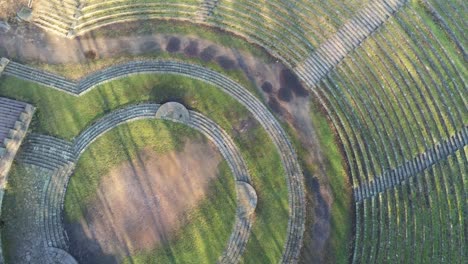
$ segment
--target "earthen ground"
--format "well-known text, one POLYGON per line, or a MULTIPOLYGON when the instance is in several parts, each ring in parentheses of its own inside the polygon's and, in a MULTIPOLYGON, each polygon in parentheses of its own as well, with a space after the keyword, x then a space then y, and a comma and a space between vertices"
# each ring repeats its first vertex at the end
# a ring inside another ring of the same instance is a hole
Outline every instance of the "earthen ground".
POLYGON ((78 223, 67 223, 67 229, 71 242, 71 253, 82 263, 116 263, 126 256, 132 255, 140 251, 148 251, 168 242, 173 236, 189 219, 188 213, 198 205, 209 193, 210 182, 217 179, 218 173, 217 167, 222 158, 214 145, 194 142, 187 142, 182 152, 171 152, 160 156, 151 150, 146 149, 141 151, 136 159, 124 162, 113 169, 101 179, 95 200, 83 209, 85 217, 78 223))

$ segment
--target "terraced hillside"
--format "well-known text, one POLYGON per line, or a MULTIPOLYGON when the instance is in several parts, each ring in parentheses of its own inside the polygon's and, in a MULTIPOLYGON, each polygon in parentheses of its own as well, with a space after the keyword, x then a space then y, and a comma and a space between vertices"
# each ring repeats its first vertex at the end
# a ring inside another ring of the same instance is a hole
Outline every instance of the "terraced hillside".
MULTIPOLYGON (((217 112, 211 103, 221 106, 225 97, 200 91, 210 103, 201 104, 202 96, 193 97, 183 103, 193 104, 215 120, 227 136, 214 136, 209 133, 217 130, 217 123, 200 119, 197 112, 191 112, 196 118, 187 124, 199 126, 219 147, 238 181, 242 179, 258 189, 259 201, 254 217, 237 221, 227 249, 218 261, 222 263, 324 263, 398 263, 403 262, 432 263, 468 263, 468 193, 468 100, 466 39, 467 3, 457 0, 357 0, 353 1, 279 0, 173 0, 169 1, 129 0, 40 0, 34 2, 32 23, 52 36, 80 44, 95 41, 94 32, 119 31, 139 39, 138 33, 126 31, 122 25, 131 25, 136 28, 177 21, 181 25, 199 26, 214 35, 220 30, 264 50, 273 57, 272 65, 239 55, 242 51, 230 47, 234 59, 217 55, 212 45, 199 52, 196 45, 187 44, 183 56, 170 48, 172 42, 180 51, 181 39, 173 36, 154 36, 167 47, 155 55, 144 51, 138 59, 104 67, 75 81, 59 74, 41 70, 31 64, 44 66, 48 61, 10 62, 4 65, 0 82, 27 86, 21 91, 4 88, 0 95, 28 101, 46 108, 44 92, 51 106, 54 97, 71 102, 85 113, 67 113, 67 126, 45 124, 60 115, 53 111, 51 117, 39 116, 41 131, 64 133, 73 143, 37 135, 30 138, 19 159, 51 171, 50 179, 64 171, 70 176, 69 166, 89 144, 80 142, 79 132, 86 133, 85 125, 99 117, 82 106, 92 96, 101 97, 107 107, 98 106, 100 115, 110 112, 110 120, 125 118, 124 104, 159 99, 145 94, 168 94, 168 101, 182 90, 156 92, 148 84, 157 80, 135 82, 144 75, 156 75, 188 77, 218 88, 238 102, 229 105, 241 112, 230 115, 227 109, 217 112), (284 179, 282 186, 287 192, 278 191, 278 222, 285 231, 278 236, 275 230, 265 231, 275 225, 266 225, 271 208, 264 205, 265 197, 273 198, 276 185, 267 187, 261 168, 270 178, 275 173, 262 166, 274 164, 284 179), (231 122, 248 127, 249 118, 257 121, 264 137, 270 136, 264 147, 278 154, 267 161, 262 151, 249 152, 247 143, 261 137, 256 133, 242 139, 242 129, 234 129, 231 122), (49 164, 40 155, 59 148, 53 144, 63 146, 62 153, 49 164), (102 85, 112 90, 113 84, 121 90, 102 93, 102 85), (235 68, 242 81, 228 77, 235 68), (136 83, 144 85, 134 90, 139 94, 132 94, 130 87, 136 83), (331 169, 342 160, 346 168, 331 169), (212 70, 215 59, 222 66, 212 70), (144 55, 155 56, 158 60, 144 59, 144 55), (351 240, 338 246, 340 238, 351 240), (309 123, 310 119, 327 121, 309 123), (283 64, 288 70, 277 70, 283 64), (239 144, 240 154, 233 150, 239 144), (76 126, 71 120, 83 122, 76 126), (322 131, 316 124, 327 127, 322 131), (227 139, 231 132, 234 141, 227 139), (346 216, 352 211, 352 220, 346 216)), ((61 240, 50 247, 68 251, 65 235, 61 240)), ((145 114, 154 115, 156 106, 148 103, 145 114)), ((99 61, 99 57, 76 62, 90 65, 99 61)), ((106 37, 99 36, 99 43, 105 43, 106 37)), ((47 65, 53 69, 61 65, 47 65)))

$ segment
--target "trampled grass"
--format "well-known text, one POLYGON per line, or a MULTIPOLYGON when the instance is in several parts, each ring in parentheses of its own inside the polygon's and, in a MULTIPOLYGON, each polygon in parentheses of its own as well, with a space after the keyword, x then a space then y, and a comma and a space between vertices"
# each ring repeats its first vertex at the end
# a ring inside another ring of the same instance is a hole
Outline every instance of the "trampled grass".
MULTIPOLYGON (((76 172, 72 177, 67 191, 65 203, 65 212, 68 220, 72 222, 80 222, 84 216, 83 208, 87 208, 97 197, 98 186, 102 175, 106 175, 110 169, 127 160, 134 160, 139 150, 148 148, 161 155, 169 151, 180 150, 185 140, 190 138, 199 141, 207 141, 200 133, 186 126, 167 121, 155 120, 141 120, 122 125, 108 132, 97 140, 84 152, 77 165, 76 172)), ((218 177, 210 183, 208 199, 204 200, 196 209, 192 209, 188 214, 187 224, 180 230, 176 230, 175 238, 163 246, 148 252, 142 252, 128 258, 128 263, 146 263, 160 261, 167 263, 214 263, 222 253, 232 230, 236 206, 236 195, 234 187, 234 179, 228 165, 224 160, 218 167, 218 177)))

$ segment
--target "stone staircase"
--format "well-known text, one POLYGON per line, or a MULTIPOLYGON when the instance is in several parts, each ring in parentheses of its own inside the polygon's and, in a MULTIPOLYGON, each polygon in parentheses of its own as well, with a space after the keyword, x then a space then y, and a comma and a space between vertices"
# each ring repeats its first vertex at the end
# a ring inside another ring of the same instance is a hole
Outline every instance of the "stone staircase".
POLYGON ((219 1, 220 0, 203 0, 197 12, 196 13, 197 17, 197 21, 202 22, 206 22, 207 18, 212 15, 213 15, 213 11, 216 7, 219 1))
MULTIPOLYGON (((8 181, 8 174, 18 150, 26 134, 33 115, 35 110, 34 107, 26 103, 0 97, 0 208, 1 208, 6 185, 8 181)), ((0 60, 0 76, 4 67, 4 65, 9 61, 0 60)), ((1 244, 1 237, 0 239, 0 263, 3 263, 3 254, 1 244)))
POLYGON ((457 133, 453 135, 448 139, 438 144, 418 155, 414 159, 406 161, 404 164, 390 170, 386 171, 381 175, 374 177, 375 180, 363 183, 353 190, 356 202, 360 202, 365 199, 369 198, 403 183, 409 178, 429 168, 441 160, 445 159, 450 155, 468 145, 468 126, 465 126, 457 133))
POLYGON ((55 170, 75 161, 75 155, 73 145, 66 141, 49 136, 37 134, 32 134, 25 139, 24 144, 18 156, 18 158, 21 162, 34 165, 51 170, 55 170))
POLYGON ((45 30, 62 36, 73 37, 72 28, 76 25, 76 21, 80 14, 81 5, 79 0, 49 0, 45 1, 43 0, 37 2, 33 10, 33 17, 32 22, 37 26, 45 30))
POLYGON ((3 189, 7 181, 6 177, 10 168, 11 164, 22 141, 27 132, 28 127, 33 115, 35 108, 29 104, 5 98, 0 97, 0 185, 1 187, 0 206, 3 195, 3 189))
POLYGON ((380 0, 369 2, 368 6, 359 11, 357 15, 342 26, 335 35, 330 38, 323 43, 300 64, 294 68, 296 73, 309 87, 314 87, 338 64, 352 51, 358 47, 363 41, 382 25, 385 21, 402 7, 408 0, 392 0, 390 1, 380 0))

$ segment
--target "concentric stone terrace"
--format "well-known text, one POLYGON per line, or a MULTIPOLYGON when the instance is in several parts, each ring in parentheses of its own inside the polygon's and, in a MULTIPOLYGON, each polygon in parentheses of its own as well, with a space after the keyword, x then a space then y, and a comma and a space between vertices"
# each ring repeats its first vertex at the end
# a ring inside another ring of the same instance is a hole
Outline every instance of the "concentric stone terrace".
MULTIPOLYGON (((65 253, 60 253, 60 249, 66 252, 68 249, 67 236, 62 225, 62 216, 64 197, 69 179, 73 173, 74 164, 79 158, 81 153, 94 141, 107 131, 123 123, 145 118, 158 118, 167 119, 168 108, 177 108, 182 112, 188 111, 178 103, 168 103, 160 107, 156 104, 146 104, 131 106, 114 112, 99 120, 79 136, 73 143, 63 142, 59 140, 38 135, 33 136, 26 146, 30 149, 34 149, 36 152, 28 151, 19 158, 24 163, 47 169, 55 170, 47 180, 44 186, 42 202, 37 210, 42 212, 40 222, 43 232, 43 237, 46 247, 44 251, 50 251, 52 259, 59 258, 68 263, 73 263, 73 258, 65 253)), ((225 132, 213 122, 202 115, 193 111, 183 118, 168 118, 175 122, 180 122, 202 132, 206 136, 216 145, 228 163, 238 184, 237 190, 239 199, 235 226, 224 253, 220 258, 220 263, 229 263, 238 262, 247 242, 252 224, 252 219, 251 215, 255 209, 255 204, 247 205, 241 201, 245 195, 245 186, 249 186, 250 178, 243 160, 233 142, 225 132)), ((250 186, 248 194, 256 197, 254 189, 250 186)))
MULTIPOLYGON (((0 81, 25 85, 34 83, 33 92, 0 90, 0 95, 35 103, 65 95, 71 98, 85 98, 96 86, 145 74, 187 77, 218 88, 246 108, 270 138, 278 153, 288 191, 287 212, 289 217, 285 242, 274 246, 281 247, 281 263, 350 261, 354 263, 468 263, 467 247, 468 101, 466 37, 466 4, 462 1, 430 0, 413 1, 399 0, 326 1, 312 0, 186 0, 161 1, 135 0, 38 0, 32 4, 32 24, 53 35, 36 33, 37 40, 55 42, 59 38, 99 49, 96 39, 115 40, 115 33, 121 29, 137 42, 142 33, 155 38, 148 44, 157 51, 145 57, 147 51, 124 45, 122 54, 104 54, 102 63, 94 53, 78 61, 101 69, 75 80, 38 68, 61 69, 48 63, 45 55, 35 56, 44 60, 30 64, 27 57, 16 56, 17 49, 1 49, 8 41, 0 39, 0 55, 13 58, 0 60, 0 81), (189 37, 202 41, 208 55, 198 57, 198 42, 189 39, 190 52, 160 48, 158 43, 181 42, 177 35, 186 35, 188 27, 197 35, 205 29, 209 34, 189 37), (215 45, 224 45, 237 69, 228 69, 218 62, 228 56, 216 54, 215 45), (237 49, 245 44, 245 50, 267 54, 260 64, 255 58, 241 55, 237 49), (156 23, 170 23, 178 21, 161 35, 151 30, 156 23), (348 233, 349 243, 340 247, 344 241, 327 240, 331 232, 324 225, 333 227, 335 236, 343 238, 348 233), (58 92, 44 99, 37 96, 46 86, 58 92), (347 248, 338 256, 331 256, 334 248, 347 248), (108 61, 122 55, 117 64, 108 61), (352 212, 354 221, 342 212, 352 212), (344 223, 354 223, 347 232, 344 223), (323 256, 307 256, 321 251, 323 256), (246 90, 246 82, 254 88, 246 90)), ((115 105, 112 97, 103 96, 103 112, 89 119, 94 121, 71 140, 50 136, 36 128, 26 139, 18 155, 18 164, 28 164, 27 168, 40 168, 28 187, 38 190, 31 202, 39 212, 28 233, 32 237, 39 234, 46 252, 39 262, 76 263, 68 251, 68 239, 63 227, 63 200, 68 181, 80 156, 99 136, 121 124, 138 119, 159 118, 185 124, 201 132, 217 146, 235 176, 238 205, 234 229, 219 263, 236 263, 240 261, 252 232, 257 214, 267 202, 256 184, 251 165, 229 134, 241 135, 245 127, 253 126, 248 119, 227 130, 198 112, 175 102, 160 105, 137 98, 115 105)), ((2 199, 7 171, 35 110, 31 105, 0 97, 0 179, 2 199), (12 136, 17 140, 14 148, 7 147, 12 136)), ((27 42, 26 51, 40 45, 27 42)), ((18 26, 16 32, 27 31, 27 27, 18 26)), ((174 101, 169 91, 165 102, 174 101)), ((272 184, 268 191, 277 191, 272 184)), ((40 118, 48 114, 39 111, 40 118)))
MULTIPOLYGON (((199 66, 169 61, 144 61, 140 62, 133 62, 107 69, 87 77, 77 83, 68 80, 64 78, 15 63, 10 63, 4 73, 78 95, 85 93, 93 87, 101 83, 132 74, 145 73, 167 73, 183 75, 198 79, 214 84, 246 107, 265 129, 277 147, 286 171, 286 177, 290 192, 290 205, 292 209, 288 230, 288 238, 283 257, 285 263, 297 258, 300 248, 304 226, 304 202, 302 184, 302 173, 297 160, 296 155, 284 131, 269 111, 252 95, 246 89, 223 75, 199 66), (69 88, 63 88, 59 83, 69 83, 69 88)), ((157 115, 155 106, 149 105, 139 105, 134 107, 118 110, 106 117, 100 122, 83 131, 75 140, 73 145, 54 138, 38 135, 31 137, 30 142, 34 145, 26 144, 24 148, 25 150, 20 158, 24 162, 51 169, 59 169, 67 162, 74 160, 100 135, 121 123, 133 119, 157 115)), ((197 115, 192 113, 189 125, 200 129, 207 134, 216 126, 197 119, 197 115)), ((223 258, 223 262, 232 262, 240 257, 241 249, 231 249, 223 258)), ((240 217, 236 225, 236 229, 249 229, 251 225, 240 217)), ((246 244, 233 237, 228 248, 236 248, 230 244, 242 247, 246 244)), ((236 179, 249 183, 245 169, 238 173, 245 178, 236 179)), ((247 232, 239 232, 236 234, 244 236, 247 232)), ((231 167, 232 171, 236 171, 236 167, 231 167)), ((211 137, 213 141, 217 142, 215 138, 211 137)), ((157 114, 163 116, 167 114, 157 114)), ((176 119, 180 121, 185 119, 176 119)))

